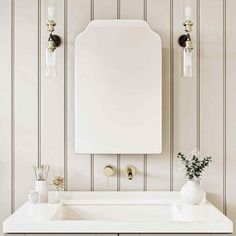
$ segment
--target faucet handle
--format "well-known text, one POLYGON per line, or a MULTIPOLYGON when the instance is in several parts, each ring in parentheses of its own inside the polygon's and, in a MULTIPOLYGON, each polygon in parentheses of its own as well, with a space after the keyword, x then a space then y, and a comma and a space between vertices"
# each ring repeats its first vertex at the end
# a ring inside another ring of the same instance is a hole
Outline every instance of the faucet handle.
POLYGON ((128 177, 129 180, 132 180, 134 175, 135 175, 136 171, 136 168, 134 166, 130 165, 128 165, 125 169, 125 173, 128 177))
POLYGON ((104 175, 108 177, 113 176, 115 173, 115 167, 111 165, 106 165, 103 170, 104 175))

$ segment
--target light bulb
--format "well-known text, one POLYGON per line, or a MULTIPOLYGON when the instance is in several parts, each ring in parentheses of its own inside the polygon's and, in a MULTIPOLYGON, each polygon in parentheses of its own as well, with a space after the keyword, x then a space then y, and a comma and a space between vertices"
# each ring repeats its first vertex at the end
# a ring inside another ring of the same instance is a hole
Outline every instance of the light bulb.
POLYGON ((48 51, 48 48, 46 48, 46 68, 45 73, 46 77, 51 78, 56 78, 56 50, 52 51, 48 51))
POLYGON ((182 78, 192 78, 193 74, 193 54, 192 50, 190 51, 188 51, 184 49, 182 53, 182 78))

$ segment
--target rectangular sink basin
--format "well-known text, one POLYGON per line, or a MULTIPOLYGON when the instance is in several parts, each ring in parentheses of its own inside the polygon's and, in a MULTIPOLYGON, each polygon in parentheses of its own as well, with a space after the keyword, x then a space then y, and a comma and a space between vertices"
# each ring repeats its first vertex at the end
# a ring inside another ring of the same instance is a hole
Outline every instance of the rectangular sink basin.
MULTIPOLYGON (((56 204, 52 203, 34 204, 27 202, 3 222, 3 233, 20 233, 25 234, 29 233, 44 234, 69 234, 92 234, 106 234, 132 233, 173 234, 192 234, 199 233, 216 234, 221 233, 225 234, 233 232, 233 223, 217 209, 206 200, 198 205, 190 205, 184 204, 181 200, 179 192, 84 192, 60 192, 61 202, 56 204)), ((56 193, 51 193, 53 198, 56 193)))
POLYGON ((181 216, 179 211, 175 205, 167 204, 114 204, 63 204, 59 206, 56 212, 52 218, 52 220, 68 220, 91 221, 150 221, 172 221, 181 220, 181 216))

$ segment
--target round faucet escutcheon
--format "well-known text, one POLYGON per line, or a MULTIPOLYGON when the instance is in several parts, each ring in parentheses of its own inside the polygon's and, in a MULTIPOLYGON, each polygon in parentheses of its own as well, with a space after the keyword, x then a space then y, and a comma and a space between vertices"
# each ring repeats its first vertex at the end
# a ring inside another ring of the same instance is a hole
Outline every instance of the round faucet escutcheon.
POLYGON ((114 175, 115 173, 115 167, 111 165, 108 165, 104 167, 103 172, 105 176, 109 177, 114 175))

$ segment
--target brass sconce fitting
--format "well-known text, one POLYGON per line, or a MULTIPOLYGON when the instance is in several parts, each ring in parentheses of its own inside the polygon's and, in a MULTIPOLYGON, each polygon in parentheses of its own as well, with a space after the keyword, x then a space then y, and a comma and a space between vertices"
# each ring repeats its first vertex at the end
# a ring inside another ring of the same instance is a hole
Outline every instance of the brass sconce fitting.
POLYGON ((192 42, 190 36, 188 39, 187 37, 187 41, 186 39, 184 50, 187 52, 191 52, 193 49, 193 47, 192 42))
POLYGON ((49 32, 53 32, 55 29, 56 24, 54 20, 48 20, 48 22, 46 24, 49 32))
POLYGON ((191 52, 193 49, 192 41, 190 35, 188 34, 184 35, 186 34, 182 35, 181 35, 178 40, 179 45, 184 48, 185 51, 187 52, 191 52))
POLYGON ((56 24, 54 20, 49 20, 46 25, 47 25, 47 29, 50 33, 48 40, 48 43, 47 48, 49 52, 53 52, 56 48, 60 46, 61 42, 61 40, 60 36, 52 34, 52 33, 55 29, 56 24))
POLYGON ((184 34, 180 36, 178 42, 181 47, 183 47, 186 52, 191 52, 193 49, 193 44, 191 38, 189 34, 184 34))
POLYGON ((186 20, 183 24, 185 28, 185 31, 188 33, 192 31, 193 22, 190 20, 186 20))

